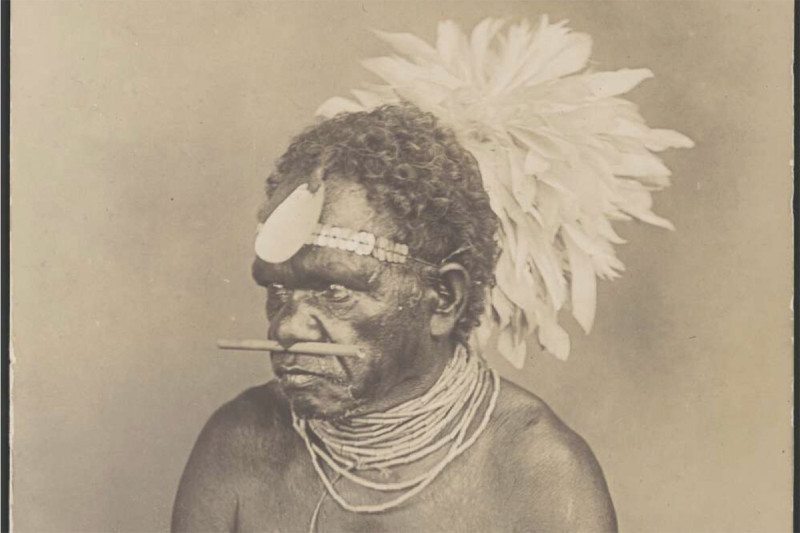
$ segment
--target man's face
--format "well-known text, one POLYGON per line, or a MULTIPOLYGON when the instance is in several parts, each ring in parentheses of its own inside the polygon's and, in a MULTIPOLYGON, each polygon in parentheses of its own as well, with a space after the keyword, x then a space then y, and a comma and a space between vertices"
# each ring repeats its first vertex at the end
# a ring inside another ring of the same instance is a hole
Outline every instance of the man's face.
MULTIPOLYGON (((297 414, 305 417, 330 418, 361 411, 367 411, 401 392, 404 387, 417 381, 432 369, 435 363, 427 354, 426 345, 430 337, 429 325, 432 309, 424 295, 423 285, 412 270, 416 266, 390 264, 342 250, 310 246, 306 246, 287 262, 272 265, 257 258, 252 272, 256 281, 267 288, 267 316, 269 323, 269 337, 286 345, 305 341, 350 344, 361 348, 365 358, 307 355, 273 351, 271 358, 273 370, 297 414)), ((381 218, 369 204, 363 187, 353 182, 339 179, 326 181, 326 199, 321 219, 323 223, 360 230, 391 237, 391 222, 381 218)))

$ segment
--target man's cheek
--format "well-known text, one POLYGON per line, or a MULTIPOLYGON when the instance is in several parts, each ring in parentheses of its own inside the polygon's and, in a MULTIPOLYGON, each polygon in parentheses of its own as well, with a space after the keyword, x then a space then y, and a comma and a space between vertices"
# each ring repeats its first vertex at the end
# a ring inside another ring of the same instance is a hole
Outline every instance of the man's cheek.
POLYGON ((364 338, 384 338, 388 334, 395 334, 402 331, 409 332, 408 326, 413 318, 414 308, 398 298, 391 303, 375 304, 358 309, 359 313, 353 313, 351 322, 354 332, 364 338))
POLYGON ((350 366, 349 371, 350 378, 349 383, 352 396, 358 399, 368 396, 370 392, 381 380, 381 372, 380 368, 384 353, 377 348, 369 352, 364 360, 359 360, 357 364, 350 366))
POLYGON ((354 331, 358 337, 378 346, 383 350, 401 348, 407 349, 417 343, 426 330, 424 326, 424 318, 418 309, 399 304, 393 307, 362 321, 353 324, 354 331))

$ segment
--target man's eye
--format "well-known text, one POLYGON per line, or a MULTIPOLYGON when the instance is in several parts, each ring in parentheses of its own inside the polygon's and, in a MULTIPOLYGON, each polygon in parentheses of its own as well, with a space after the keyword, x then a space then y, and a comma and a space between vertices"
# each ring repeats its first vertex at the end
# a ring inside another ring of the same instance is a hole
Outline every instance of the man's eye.
POLYGON ((286 303, 291 297, 292 293, 291 289, 289 289, 282 285, 277 283, 270 283, 268 287, 269 293, 270 296, 274 296, 278 301, 282 303, 286 303))
POLYGON ((329 300, 336 302, 343 302, 349 299, 352 295, 352 290, 348 288, 338 284, 332 284, 322 291, 323 296, 324 296, 329 300))

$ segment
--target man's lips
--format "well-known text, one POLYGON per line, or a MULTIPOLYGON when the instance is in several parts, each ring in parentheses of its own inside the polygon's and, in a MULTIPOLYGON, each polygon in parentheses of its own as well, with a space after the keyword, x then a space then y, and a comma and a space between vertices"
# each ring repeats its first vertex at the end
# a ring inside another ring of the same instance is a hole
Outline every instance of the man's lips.
POLYGON ((296 367, 284 367, 275 369, 275 374, 283 386, 291 388, 300 388, 312 385, 321 381, 329 383, 334 383, 339 381, 336 377, 326 374, 296 367))
POLYGON ((285 384, 304 384, 322 380, 342 384, 347 373, 338 357, 323 356, 307 354, 272 351, 271 356, 272 368, 275 376, 285 384))
POLYGON ((273 368, 274 373, 278 379, 287 384, 305 384, 320 380, 325 380, 331 382, 341 382, 339 374, 330 373, 318 368, 310 368, 306 366, 288 365, 275 365, 273 368))
POLYGON ((321 379, 325 379, 313 374, 297 373, 290 373, 288 374, 284 374, 280 377, 280 381, 283 386, 294 387, 302 387, 310 385, 316 381, 321 379))
POLYGON ((329 375, 304 368, 296 367, 280 367, 275 369, 275 374, 280 378, 289 375, 306 375, 320 377, 325 378, 329 378, 329 375))

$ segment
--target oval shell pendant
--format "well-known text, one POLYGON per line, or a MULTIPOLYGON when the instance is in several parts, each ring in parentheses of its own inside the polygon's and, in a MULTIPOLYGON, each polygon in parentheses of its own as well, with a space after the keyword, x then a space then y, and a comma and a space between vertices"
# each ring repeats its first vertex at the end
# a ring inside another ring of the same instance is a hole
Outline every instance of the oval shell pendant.
POLYGON ((265 262, 274 263, 281 263, 293 257, 309 239, 318 224, 324 201, 324 183, 321 183, 315 192, 309 191, 309 185, 306 183, 299 186, 279 205, 275 209, 260 227, 255 242, 255 251, 257 256, 265 262))

